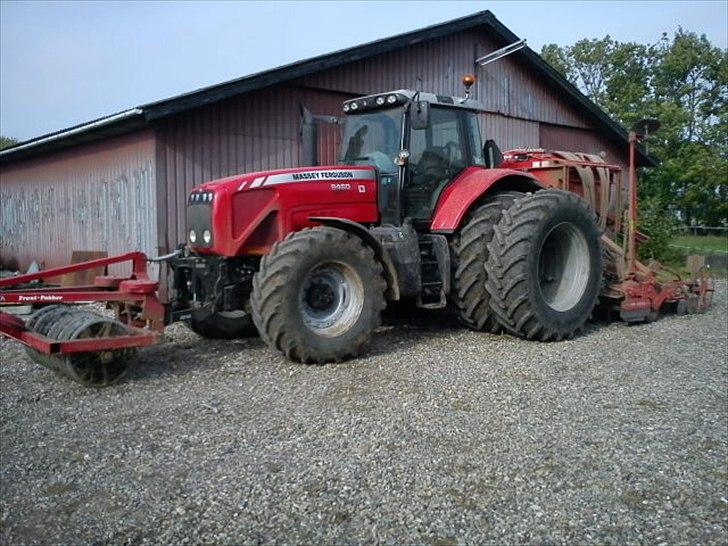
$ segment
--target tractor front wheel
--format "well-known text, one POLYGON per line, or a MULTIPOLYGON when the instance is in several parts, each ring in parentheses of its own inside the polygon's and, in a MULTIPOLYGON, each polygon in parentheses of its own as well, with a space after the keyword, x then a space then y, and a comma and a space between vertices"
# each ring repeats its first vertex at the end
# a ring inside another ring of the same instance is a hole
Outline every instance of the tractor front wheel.
POLYGON ((386 288, 381 265, 375 258, 373 250, 352 234, 331 227, 317 227, 300 231, 275 244, 271 252, 261 260, 260 268, 254 277, 251 301, 253 319, 264 341, 293 360, 308 363, 322 363, 341 360, 361 354, 369 342, 372 332, 380 323, 381 310, 385 307, 384 292, 386 288))
POLYGON ((493 239, 488 245, 487 277, 486 286, 490 296, 489 304, 494 315, 506 330, 521 337, 546 341, 573 337, 589 318, 597 301, 601 288, 603 265, 601 235, 595 215, 586 202, 576 194, 560 190, 548 189, 516 199, 511 207, 504 211, 501 219, 494 229, 493 239))
POLYGON ((194 332, 203 337, 213 339, 232 339, 257 336, 257 332, 251 316, 247 311, 239 310, 240 311, 218 312, 211 313, 207 312, 194 312, 190 322, 190 327, 194 332))

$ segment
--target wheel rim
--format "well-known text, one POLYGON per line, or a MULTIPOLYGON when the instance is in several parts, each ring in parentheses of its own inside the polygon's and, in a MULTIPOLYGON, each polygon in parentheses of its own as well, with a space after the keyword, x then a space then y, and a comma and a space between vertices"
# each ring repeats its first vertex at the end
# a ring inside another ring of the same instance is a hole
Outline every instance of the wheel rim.
POLYGON ((318 334, 328 337, 334 337, 348 330, 356 323, 362 312, 364 300, 364 289, 360 276, 348 265, 341 263, 324 263, 311 270, 302 284, 299 294, 299 305, 304 323, 309 328, 318 334))
POLYGON ((583 296, 588 284, 591 269, 589 247, 585 236, 575 225, 569 222, 563 222, 553 227, 545 238, 540 250, 538 264, 538 277, 539 287, 544 300, 554 310, 560 312, 568 311, 578 304, 583 296))

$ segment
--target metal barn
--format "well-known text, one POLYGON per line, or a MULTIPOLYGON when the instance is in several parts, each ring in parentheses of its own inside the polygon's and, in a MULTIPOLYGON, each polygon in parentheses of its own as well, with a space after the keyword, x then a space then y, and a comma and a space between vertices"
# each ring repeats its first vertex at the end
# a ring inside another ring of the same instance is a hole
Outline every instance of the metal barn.
MULTIPOLYGON (((301 135, 303 105, 315 114, 340 115, 342 100, 397 88, 413 88, 445 95, 462 95, 461 75, 475 71, 478 77, 472 96, 488 106, 480 122, 484 139, 494 139, 501 148, 538 147, 606 154, 607 161, 626 165, 627 133, 527 47, 490 65, 476 69, 474 59, 519 40, 488 11, 441 24, 299 62, 149 104, 22 143, 0 153, 0 262, 25 268, 35 259, 47 268, 69 262, 73 250, 107 251, 110 255, 138 248, 152 255, 166 253, 184 241, 186 195, 197 183, 242 172, 295 166, 305 164, 301 135)), ((340 136, 336 126, 322 126, 317 135, 319 164, 333 164, 340 136)), ((650 163, 649 157, 641 155, 640 162, 650 163)))

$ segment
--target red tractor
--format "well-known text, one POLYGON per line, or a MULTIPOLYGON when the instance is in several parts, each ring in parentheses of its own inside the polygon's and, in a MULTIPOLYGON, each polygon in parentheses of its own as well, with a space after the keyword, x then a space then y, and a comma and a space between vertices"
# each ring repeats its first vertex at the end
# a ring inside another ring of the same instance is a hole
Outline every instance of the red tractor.
POLYGON ((295 361, 320 363, 353 357, 363 351, 388 301, 412 299, 417 306, 432 309, 451 305, 464 325, 475 330, 504 331, 530 339, 558 340, 575 336, 590 316, 599 296, 603 277, 602 225, 590 204, 575 192, 552 188, 525 169, 504 168, 503 158, 492 140, 482 145, 477 118, 481 105, 475 100, 400 89, 344 102, 345 123, 338 165, 249 173, 203 184, 190 193, 187 212, 188 240, 181 254, 171 260, 176 295, 167 320, 189 319, 193 330, 206 337, 228 338, 259 333, 266 343, 295 361))
POLYGON ((477 120, 481 106, 474 100, 402 90, 350 100, 344 104, 345 124, 338 166, 300 168, 245 174, 203 184, 189 194, 187 243, 168 256, 152 259, 137 251, 0 280, 0 304, 41 306, 27 321, 0 310, 0 333, 26 344, 31 359, 86 386, 107 386, 120 380, 128 372, 135 348, 154 344, 166 324, 185 319, 198 334, 217 339, 259 334, 268 344, 295 361, 320 363, 353 357, 364 350, 387 302, 408 299, 423 308, 453 307, 462 323, 473 330, 500 331, 543 341, 568 339, 580 331, 600 298, 606 308, 633 322, 653 320, 663 307, 685 314, 707 309, 713 293, 712 279, 660 281, 657 266, 648 267, 635 260, 637 209, 634 153, 637 141, 654 124, 630 133, 629 207, 623 207, 621 167, 606 164, 600 156, 519 148, 502 154, 491 140, 482 145, 477 120), (91 285, 64 287, 37 283, 67 273, 98 271, 128 261, 131 266, 126 276, 96 275, 91 285), (158 283, 147 274, 148 261, 167 261, 173 270, 174 300, 166 306, 158 301, 158 283), (102 302, 115 311, 115 319, 66 304, 91 301, 102 302))

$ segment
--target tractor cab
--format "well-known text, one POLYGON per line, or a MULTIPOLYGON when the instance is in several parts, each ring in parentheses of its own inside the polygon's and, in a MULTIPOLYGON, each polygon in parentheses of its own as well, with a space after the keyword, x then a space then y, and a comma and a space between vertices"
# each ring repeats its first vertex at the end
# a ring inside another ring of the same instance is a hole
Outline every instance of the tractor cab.
POLYGON ((367 96, 345 102, 343 108, 346 115, 339 159, 341 165, 370 165, 376 168, 378 176, 380 213, 384 224, 400 225, 404 218, 409 218, 415 222, 429 222, 441 193, 446 186, 466 168, 472 166, 486 166, 476 112, 484 110, 482 105, 475 100, 407 90, 397 90, 389 93, 367 96))

